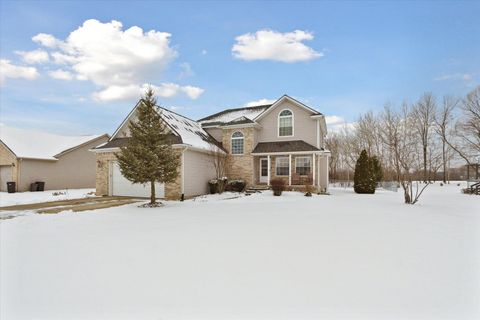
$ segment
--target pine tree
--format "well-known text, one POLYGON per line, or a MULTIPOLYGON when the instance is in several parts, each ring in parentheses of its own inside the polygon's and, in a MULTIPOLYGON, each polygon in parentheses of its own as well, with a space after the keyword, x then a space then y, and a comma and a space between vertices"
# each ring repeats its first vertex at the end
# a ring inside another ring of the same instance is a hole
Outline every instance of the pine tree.
POLYGON ((180 160, 179 155, 172 149, 172 135, 167 128, 161 117, 157 106, 153 90, 149 87, 136 110, 137 121, 130 121, 129 126, 130 136, 127 143, 116 156, 119 164, 120 170, 123 176, 132 182, 143 184, 150 183, 151 188, 150 205, 155 204, 155 182, 164 183, 174 182, 178 175, 178 168, 180 164, 180 160))
POLYGON ((380 161, 377 156, 374 156, 370 157, 371 162, 372 162, 375 179, 376 183, 378 183, 382 181, 383 177, 383 170, 380 161))
POLYGON ((354 175, 354 192, 365 194, 363 193, 371 194, 375 193, 376 181, 373 163, 371 159, 367 154, 366 150, 362 150, 362 151, 356 163, 354 175))

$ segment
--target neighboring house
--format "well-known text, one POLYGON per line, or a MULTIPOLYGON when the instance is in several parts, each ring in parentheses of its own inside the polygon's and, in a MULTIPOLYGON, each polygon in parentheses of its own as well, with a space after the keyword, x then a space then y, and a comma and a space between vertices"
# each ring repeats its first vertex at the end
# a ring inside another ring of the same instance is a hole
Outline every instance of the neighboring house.
MULTIPOLYGON (((214 165, 214 152, 227 153, 227 161, 226 174, 229 179, 244 179, 248 186, 267 185, 272 178, 281 177, 290 186, 303 186, 309 183, 321 191, 326 191, 328 184, 328 158, 330 153, 324 149, 324 139, 327 132, 324 115, 288 96, 284 95, 273 104, 226 110, 196 121, 192 120, 166 109, 158 107, 159 113, 176 141, 172 147, 181 155, 181 164, 177 181, 165 185, 159 184, 156 189, 158 198, 175 199, 208 193, 208 181, 216 177, 214 165)), ((122 176, 116 160, 115 153, 120 151, 120 147, 125 145, 129 136, 128 125, 131 121, 135 121, 137 104, 111 137, 108 143, 99 146, 93 150, 97 156, 97 195, 143 196, 149 197, 149 185, 133 184, 122 176)))
POLYGON ((29 191, 31 183, 39 181, 45 182, 45 189, 50 190, 72 188, 93 188, 95 184, 95 156, 88 150, 108 140, 108 135, 80 136, 65 136, 5 126, 1 124, 0 129, 0 191, 7 191, 7 182, 12 181, 16 183, 16 191, 29 191))

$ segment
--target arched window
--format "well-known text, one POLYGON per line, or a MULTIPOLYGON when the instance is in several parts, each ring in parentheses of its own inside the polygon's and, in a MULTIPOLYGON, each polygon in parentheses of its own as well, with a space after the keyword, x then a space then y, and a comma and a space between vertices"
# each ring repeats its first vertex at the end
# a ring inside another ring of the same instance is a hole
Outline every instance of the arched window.
POLYGON ((279 113, 278 120, 278 136, 280 137, 289 136, 293 136, 293 114, 290 110, 286 109, 279 113))
POLYGON ((244 136, 242 132, 237 131, 232 134, 231 143, 231 154, 238 155, 243 154, 244 152, 244 136))

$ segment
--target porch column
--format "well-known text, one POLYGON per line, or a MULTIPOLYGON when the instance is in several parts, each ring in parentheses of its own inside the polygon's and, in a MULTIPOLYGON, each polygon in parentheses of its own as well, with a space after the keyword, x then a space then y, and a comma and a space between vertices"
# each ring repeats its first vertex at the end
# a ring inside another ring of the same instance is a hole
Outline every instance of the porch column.
POLYGON ((313 182, 312 180, 312 185, 315 186, 316 178, 317 173, 315 169, 316 167, 316 156, 314 152, 312 156, 313 157, 313 161, 312 172, 313 172, 312 176, 313 182))
POLYGON ((269 156, 268 154, 267 159, 268 164, 267 169, 268 167, 267 174, 267 185, 270 185, 270 175, 271 177, 270 171, 271 165, 270 160, 271 162, 270 158, 270 154, 269 156))
POLYGON ((291 168, 292 156, 293 155, 289 154, 289 186, 291 186, 291 168))

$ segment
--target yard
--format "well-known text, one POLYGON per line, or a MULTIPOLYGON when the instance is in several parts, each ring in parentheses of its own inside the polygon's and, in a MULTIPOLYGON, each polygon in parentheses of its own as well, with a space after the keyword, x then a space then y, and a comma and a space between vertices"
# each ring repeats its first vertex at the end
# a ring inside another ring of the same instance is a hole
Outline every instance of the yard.
POLYGON ((374 195, 357 195, 350 189, 331 189, 332 196, 315 196, 308 198, 299 193, 289 192, 277 198, 266 192, 247 197, 230 194, 203 197, 183 202, 167 202, 163 208, 138 208, 138 204, 77 213, 31 214, 0 221, 1 242, 0 319, 315 319, 479 319, 480 313, 480 197, 460 194, 460 186, 453 184, 441 187, 438 183, 427 188, 419 203, 413 206, 402 204, 402 192, 379 191, 374 195))

